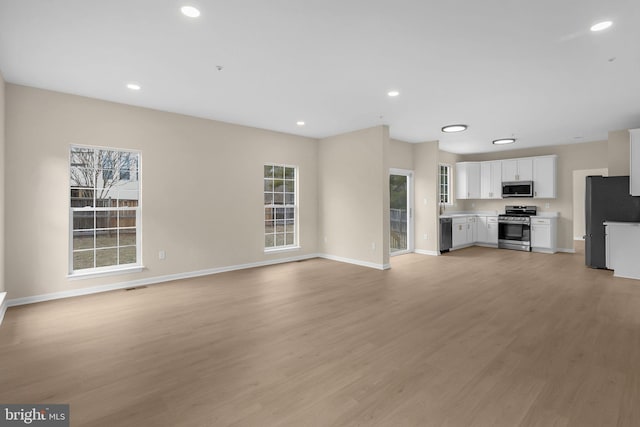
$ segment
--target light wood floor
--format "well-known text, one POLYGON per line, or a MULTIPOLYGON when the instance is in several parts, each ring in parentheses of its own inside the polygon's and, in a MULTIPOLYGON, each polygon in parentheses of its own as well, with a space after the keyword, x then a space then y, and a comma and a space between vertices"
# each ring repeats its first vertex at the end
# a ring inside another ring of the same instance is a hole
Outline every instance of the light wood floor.
POLYGON ((70 403, 73 426, 580 426, 640 426, 640 281, 613 278, 611 272, 585 268, 582 253, 549 255, 471 247, 438 258, 413 254, 392 258, 392 271, 379 271, 320 259, 235 272, 153 286, 141 290, 112 292, 9 309, 0 331, 0 403, 70 403))

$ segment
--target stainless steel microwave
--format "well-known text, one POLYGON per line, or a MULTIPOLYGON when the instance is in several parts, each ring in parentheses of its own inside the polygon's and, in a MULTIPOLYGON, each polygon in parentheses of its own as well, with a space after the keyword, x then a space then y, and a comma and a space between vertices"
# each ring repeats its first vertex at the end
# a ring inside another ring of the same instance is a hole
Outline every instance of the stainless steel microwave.
POLYGON ((517 197, 524 198, 529 197, 533 197, 534 194, 533 189, 533 181, 518 181, 514 182, 502 182, 502 198, 517 197))

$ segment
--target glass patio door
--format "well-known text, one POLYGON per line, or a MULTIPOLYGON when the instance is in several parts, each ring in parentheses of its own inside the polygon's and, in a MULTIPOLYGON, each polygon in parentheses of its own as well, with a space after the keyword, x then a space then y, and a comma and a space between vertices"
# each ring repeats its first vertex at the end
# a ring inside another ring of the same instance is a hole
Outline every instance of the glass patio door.
POLYGON ((391 170, 389 182, 390 188, 390 254, 393 255, 412 251, 411 239, 412 229, 411 182, 411 171, 391 170))

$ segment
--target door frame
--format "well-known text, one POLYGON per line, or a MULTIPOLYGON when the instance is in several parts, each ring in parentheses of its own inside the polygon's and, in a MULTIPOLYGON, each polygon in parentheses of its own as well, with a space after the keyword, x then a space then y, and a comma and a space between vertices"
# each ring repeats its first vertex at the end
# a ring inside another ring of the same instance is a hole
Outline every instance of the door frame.
MULTIPOLYGON (((414 203, 414 172, 411 170, 395 168, 389 168, 389 178, 391 175, 406 176, 407 178, 407 206, 408 210, 407 231, 407 249, 401 251, 391 252, 390 244, 388 249, 390 256, 400 255, 414 252, 414 218, 415 214, 414 203)), ((387 186, 390 185, 389 179, 387 179, 387 186)), ((388 208, 390 211, 390 206, 388 208)))

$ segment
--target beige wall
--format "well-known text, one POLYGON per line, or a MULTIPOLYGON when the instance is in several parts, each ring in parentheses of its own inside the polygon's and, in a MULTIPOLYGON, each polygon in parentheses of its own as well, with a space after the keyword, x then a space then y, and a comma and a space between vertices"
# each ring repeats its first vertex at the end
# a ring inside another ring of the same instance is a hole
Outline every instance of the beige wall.
POLYGON ((389 167, 399 169, 412 170, 414 169, 413 150, 413 144, 401 141, 391 139, 389 149, 389 167))
POLYGON ((630 135, 628 130, 609 131, 608 138, 608 150, 607 154, 608 158, 608 170, 610 176, 626 176, 630 174, 630 135))
POLYGON ((330 255, 351 260, 381 268, 389 263, 389 144, 388 126, 378 126, 320 140, 318 146, 319 231, 318 235, 320 252, 330 255))
POLYGON ((586 189, 586 177, 592 175, 597 175, 608 176, 608 171, 607 167, 602 169, 578 170, 573 170, 573 207, 574 211, 573 218, 573 230, 574 240, 583 240, 583 237, 586 233, 585 203, 586 189))
POLYGON ((461 210, 478 211, 494 210, 503 211, 506 204, 532 204, 537 205, 540 211, 552 211, 559 212, 560 216, 558 223, 558 249, 573 249, 573 171, 577 170, 606 168, 608 160, 607 151, 607 141, 596 142, 544 147, 462 156, 462 161, 481 161, 556 154, 558 158, 557 169, 557 199, 520 199, 516 198, 505 200, 469 200, 464 202, 461 210))
POLYGON ((5 255, 5 82, 1 73, 0 76, 0 292, 5 292, 5 270, 4 266, 5 258, 4 253, 5 255))
MULTIPOLYGON (((96 100, 9 84, 6 88, 7 111, 6 130, 6 221, 13 225, 6 230, 6 246, 12 249, 6 253, 6 286, 10 299, 147 278, 317 253, 317 140, 96 100), (68 157, 70 143, 140 150, 142 154, 142 247, 145 272, 81 280, 68 280, 68 184, 68 157), (263 164, 271 162, 299 166, 300 251, 267 254, 263 253, 263 164), (158 250, 166 250, 167 260, 158 260, 158 250)), ((372 185, 383 188, 379 171, 372 185)), ((381 190, 375 205, 383 204, 381 190)), ((378 163, 382 162, 380 153, 375 156, 378 163)), ((361 161, 360 152, 354 160, 361 161)), ((377 152, 381 150, 379 138, 377 152)))
POLYGON ((413 148, 415 179, 415 249, 419 252, 436 253, 438 250, 438 219, 439 210, 438 201, 438 168, 439 158, 438 141, 434 142, 427 142, 415 144, 413 148))

